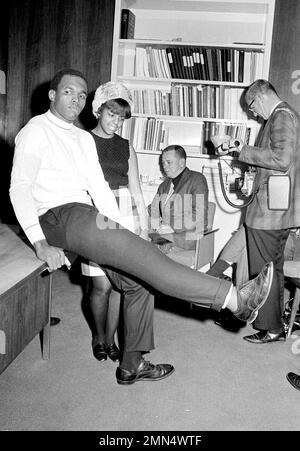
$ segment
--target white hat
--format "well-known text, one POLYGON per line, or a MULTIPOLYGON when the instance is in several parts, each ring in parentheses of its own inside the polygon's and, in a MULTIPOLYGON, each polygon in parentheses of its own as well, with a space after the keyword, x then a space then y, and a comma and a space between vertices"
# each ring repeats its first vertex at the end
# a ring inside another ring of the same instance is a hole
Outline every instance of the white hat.
POLYGON ((120 98, 128 102, 132 111, 133 107, 133 101, 132 96, 128 88, 124 84, 116 82, 108 82, 101 85, 96 90, 92 104, 93 113, 97 118, 99 108, 101 105, 110 100, 120 98))

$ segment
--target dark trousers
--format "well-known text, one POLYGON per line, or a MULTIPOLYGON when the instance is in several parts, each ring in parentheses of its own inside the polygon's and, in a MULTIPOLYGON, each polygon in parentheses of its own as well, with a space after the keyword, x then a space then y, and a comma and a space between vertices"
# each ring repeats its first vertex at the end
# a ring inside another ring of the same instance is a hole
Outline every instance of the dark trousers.
MULTIPOLYGON (((119 225, 113 222, 105 223, 105 218, 99 213, 95 207, 79 203, 71 203, 48 210, 40 219, 41 226, 49 244, 72 252, 97 263, 105 268, 112 269, 120 275, 134 278, 137 283, 144 282, 159 291, 172 297, 186 300, 198 304, 220 310, 229 291, 231 284, 227 281, 206 275, 174 262, 162 253, 155 245, 140 238, 126 229, 122 229, 119 225)), ((147 302, 143 302, 143 308, 139 302, 135 302, 135 297, 126 278, 126 283, 122 281, 125 300, 132 299, 125 302, 132 315, 129 324, 136 330, 141 330, 142 334, 152 327, 141 325, 134 319, 138 309, 144 309, 147 302)), ((146 318, 149 323, 150 314, 141 313, 140 317, 146 318)))
POLYGON ((144 287, 133 280, 115 271, 103 268, 107 275, 114 289, 120 292, 124 295, 123 304, 124 334, 124 351, 130 352, 133 351, 149 351, 154 348, 153 318, 154 304, 154 296, 147 290, 144 287))
POLYGON ((273 230, 263 230, 246 227, 246 233, 250 278, 255 277, 261 270, 265 263, 273 261, 274 265, 274 276, 268 300, 260 310, 254 324, 255 328, 261 330, 268 330, 275 333, 283 330, 284 291, 284 276, 283 272, 284 254, 284 249, 289 233, 289 229, 273 230))

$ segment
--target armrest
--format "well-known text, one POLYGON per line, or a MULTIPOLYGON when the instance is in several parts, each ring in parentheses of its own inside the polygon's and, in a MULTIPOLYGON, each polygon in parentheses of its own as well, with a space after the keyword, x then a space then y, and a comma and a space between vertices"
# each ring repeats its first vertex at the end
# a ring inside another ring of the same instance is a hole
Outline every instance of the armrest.
POLYGON ((197 236, 197 240, 201 239, 202 238, 218 231, 219 231, 219 228, 215 228, 217 229, 208 230, 210 231, 200 232, 197 236))
POLYGON ((196 270, 203 266, 209 263, 212 264, 214 257, 214 250, 215 234, 220 228, 216 228, 203 233, 198 235, 196 246, 195 255, 195 264, 194 266, 196 270))

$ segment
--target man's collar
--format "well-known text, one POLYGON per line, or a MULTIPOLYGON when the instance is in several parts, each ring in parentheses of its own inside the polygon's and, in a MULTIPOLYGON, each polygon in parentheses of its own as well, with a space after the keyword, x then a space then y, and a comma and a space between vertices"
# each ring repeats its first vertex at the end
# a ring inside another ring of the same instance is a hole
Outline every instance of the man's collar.
POLYGON ((73 123, 69 123, 59 118, 52 113, 50 109, 45 113, 45 114, 48 120, 50 121, 59 127, 64 129, 69 130, 73 128, 74 126, 74 124, 73 123))
POLYGON ((171 178, 171 183, 172 181, 174 187, 175 189, 178 185, 183 174, 186 172, 187 168, 186 166, 183 171, 176 177, 172 179, 171 178))
POLYGON ((277 107, 281 102, 282 104, 282 100, 279 100, 273 107, 271 111, 270 110, 270 115, 268 116, 271 116, 275 109, 276 107, 277 109, 277 107))

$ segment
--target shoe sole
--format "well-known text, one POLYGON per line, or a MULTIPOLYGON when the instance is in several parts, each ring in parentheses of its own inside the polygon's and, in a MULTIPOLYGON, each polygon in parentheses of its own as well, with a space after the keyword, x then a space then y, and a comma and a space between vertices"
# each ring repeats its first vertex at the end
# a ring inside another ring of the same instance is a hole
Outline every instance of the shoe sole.
POLYGON ((246 321, 248 324, 252 324, 255 320, 261 307, 264 305, 269 295, 273 280, 274 268, 273 263, 271 262, 268 270, 269 274, 270 281, 267 292, 264 297, 263 301, 254 309, 252 313, 253 317, 254 318, 250 317, 250 319, 246 321))
POLYGON ((293 388, 294 388, 299 391, 300 391, 300 387, 295 385, 293 382, 293 380, 292 382, 288 376, 287 374, 286 378, 293 388))
POLYGON ((107 358, 99 358, 94 355, 95 359, 99 361, 100 362, 102 362, 107 361, 107 358))
POLYGON ((147 376, 139 378, 138 377, 132 380, 128 381, 123 381, 119 379, 117 379, 117 383, 121 385, 131 385, 139 381, 147 381, 152 382, 159 381, 166 378, 176 371, 174 367, 170 372, 160 377, 158 377, 154 379, 148 378, 147 376))
POLYGON ((243 338, 244 340, 250 343, 257 344, 268 344, 272 343, 285 342, 286 340, 286 338, 285 337, 281 337, 274 340, 266 341, 254 341, 247 339, 244 337, 243 338))
POLYGON ((120 358, 119 357, 115 358, 113 358, 110 356, 108 356, 111 361, 115 362, 120 360, 120 358))

